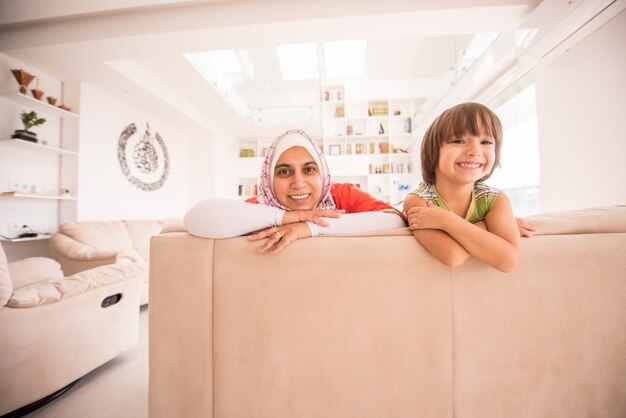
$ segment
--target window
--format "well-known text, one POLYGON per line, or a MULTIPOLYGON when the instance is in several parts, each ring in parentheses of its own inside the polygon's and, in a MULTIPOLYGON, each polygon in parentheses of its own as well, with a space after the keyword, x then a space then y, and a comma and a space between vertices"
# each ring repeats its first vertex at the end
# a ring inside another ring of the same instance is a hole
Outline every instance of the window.
POLYGON ((530 74, 513 84, 487 105, 499 116, 503 125, 503 144, 501 150, 501 168, 496 169, 492 177, 488 180, 489 184, 504 191, 510 199, 515 216, 522 217, 533 214, 539 213, 539 157, 535 86, 530 74))

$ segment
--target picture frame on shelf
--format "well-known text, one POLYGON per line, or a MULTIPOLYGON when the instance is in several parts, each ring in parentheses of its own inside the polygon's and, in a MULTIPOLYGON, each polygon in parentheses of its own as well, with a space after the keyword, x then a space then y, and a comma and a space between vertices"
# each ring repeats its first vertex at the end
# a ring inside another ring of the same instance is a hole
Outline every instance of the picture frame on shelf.
POLYGON ((329 155, 335 156, 337 155, 341 155, 341 146, 339 145, 330 145, 329 148, 329 155))

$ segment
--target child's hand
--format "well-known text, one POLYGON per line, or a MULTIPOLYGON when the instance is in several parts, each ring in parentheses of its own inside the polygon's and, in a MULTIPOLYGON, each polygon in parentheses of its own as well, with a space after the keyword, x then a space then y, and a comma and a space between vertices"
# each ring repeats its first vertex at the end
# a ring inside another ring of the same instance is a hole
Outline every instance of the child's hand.
POLYGON ((415 206, 410 208, 407 217, 408 222, 411 230, 424 229, 438 229, 445 230, 446 219, 450 216, 456 216, 453 212, 447 211, 439 207, 435 206, 430 202, 427 202, 427 207, 423 207, 415 206))
POLYGON ((518 228, 520 232, 520 236, 529 238, 532 237, 532 232, 536 231, 536 227, 535 224, 529 221, 519 218, 515 218, 517 223, 518 228))

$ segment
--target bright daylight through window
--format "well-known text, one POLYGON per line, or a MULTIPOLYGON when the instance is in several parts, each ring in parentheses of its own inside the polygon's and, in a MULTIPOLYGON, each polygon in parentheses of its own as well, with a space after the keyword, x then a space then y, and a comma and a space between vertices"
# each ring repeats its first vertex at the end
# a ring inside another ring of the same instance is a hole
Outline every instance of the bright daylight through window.
POLYGON ((496 169, 492 177, 488 180, 489 184, 506 192, 511 201, 515 215, 519 217, 539 213, 539 158, 535 87, 531 77, 526 77, 511 86, 498 97, 487 105, 491 107, 501 119, 503 126, 503 145, 501 151, 501 168, 496 169))

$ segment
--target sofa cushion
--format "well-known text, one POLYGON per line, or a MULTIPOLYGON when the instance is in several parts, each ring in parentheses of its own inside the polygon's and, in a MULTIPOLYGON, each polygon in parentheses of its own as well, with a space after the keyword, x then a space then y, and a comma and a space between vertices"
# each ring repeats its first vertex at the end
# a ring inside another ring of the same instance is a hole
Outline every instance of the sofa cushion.
POLYGON ((11 296, 12 292, 12 282, 10 278, 6 256, 3 249, 0 244, 0 308, 2 308, 7 302, 11 296))
POLYGON ((72 222, 66 223, 60 226, 60 232, 79 242, 98 250, 117 251, 124 251, 133 250, 133 244, 123 221, 106 221, 102 222, 90 221, 88 222, 72 222))
POLYGON ((58 262, 52 259, 43 257, 30 257, 18 261, 12 262, 8 264, 11 280, 15 289, 46 280, 59 279, 63 277, 61 266, 58 262))
POLYGON ((157 234, 161 231, 162 227, 157 221, 151 220, 136 220, 134 221, 123 221, 126 227, 130 239, 135 250, 143 259, 147 261, 149 260, 150 243, 150 237, 157 234))
POLYGON ((536 224, 537 230, 533 235, 562 235, 579 234, 602 233, 613 233, 626 232, 626 205, 617 205, 619 206, 601 207, 548 213, 531 216, 526 218, 536 224))

